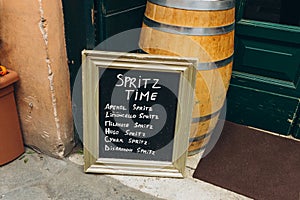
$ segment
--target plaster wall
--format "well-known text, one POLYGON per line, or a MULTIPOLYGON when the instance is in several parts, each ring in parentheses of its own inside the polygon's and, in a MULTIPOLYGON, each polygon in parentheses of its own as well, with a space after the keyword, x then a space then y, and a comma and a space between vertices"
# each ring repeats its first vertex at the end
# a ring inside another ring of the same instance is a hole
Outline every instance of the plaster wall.
POLYGON ((0 0, 0 63, 17 72, 20 76, 20 80, 16 86, 16 98, 24 141, 28 145, 54 157, 63 157, 71 151, 74 145, 73 126, 70 91, 70 80, 67 62, 62 5, 61 0, 30 0, 14 1, 0 0))

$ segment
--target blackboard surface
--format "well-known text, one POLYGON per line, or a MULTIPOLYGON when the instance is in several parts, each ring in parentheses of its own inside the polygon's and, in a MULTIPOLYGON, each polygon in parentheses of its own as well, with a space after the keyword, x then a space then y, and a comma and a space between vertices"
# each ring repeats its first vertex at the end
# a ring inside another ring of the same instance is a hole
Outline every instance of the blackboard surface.
POLYGON ((179 72, 153 71, 149 71, 134 69, 127 69, 108 67, 110 68, 103 68, 99 67, 100 80, 99 81, 99 154, 101 158, 131 159, 142 160, 167 161, 172 161, 173 144, 176 120, 180 74, 179 72))
POLYGON ((84 167, 86 173, 116 174, 182 178, 185 176, 185 169, 188 150, 190 128, 196 75, 197 59, 143 54, 89 50, 83 50, 82 55, 82 96, 83 118, 84 167))

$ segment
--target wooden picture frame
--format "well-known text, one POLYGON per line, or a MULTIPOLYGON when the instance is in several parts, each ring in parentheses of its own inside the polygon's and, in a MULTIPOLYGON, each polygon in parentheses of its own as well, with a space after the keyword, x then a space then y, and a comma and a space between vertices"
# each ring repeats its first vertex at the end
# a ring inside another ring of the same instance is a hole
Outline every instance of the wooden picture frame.
POLYGON ((153 176, 183 178, 189 141, 189 133, 193 103, 193 97, 195 84, 197 59, 142 54, 83 50, 82 55, 82 72, 83 116, 84 170, 87 173, 96 173, 153 176))

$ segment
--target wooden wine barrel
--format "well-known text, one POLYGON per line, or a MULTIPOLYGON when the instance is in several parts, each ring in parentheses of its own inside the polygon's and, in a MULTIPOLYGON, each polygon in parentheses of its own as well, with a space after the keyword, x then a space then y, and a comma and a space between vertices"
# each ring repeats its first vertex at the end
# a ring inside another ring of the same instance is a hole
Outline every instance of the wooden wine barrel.
POLYGON ((218 121, 219 113, 224 104, 225 99, 231 76, 234 50, 234 40, 235 4, 234 0, 221 0, 217 1, 201 0, 148 0, 144 16, 143 27, 141 31, 139 45, 142 50, 149 54, 168 55, 174 55, 184 57, 197 57, 199 61, 194 99, 193 118, 190 133, 190 138, 189 155, 195 154, 201 150, 206 144, 218 121))

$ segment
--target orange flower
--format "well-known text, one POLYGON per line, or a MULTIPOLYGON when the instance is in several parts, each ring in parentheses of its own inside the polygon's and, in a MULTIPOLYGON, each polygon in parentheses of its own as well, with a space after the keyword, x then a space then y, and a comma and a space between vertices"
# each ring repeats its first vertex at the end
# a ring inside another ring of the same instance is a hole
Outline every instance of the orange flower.
POLYGON ((7 74, 7 71, 6 67, 2 66, 0 66, 0 75, 4 76, 5 75, 7 74))

